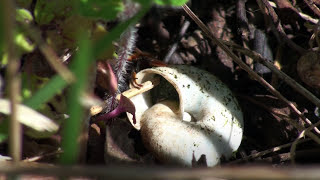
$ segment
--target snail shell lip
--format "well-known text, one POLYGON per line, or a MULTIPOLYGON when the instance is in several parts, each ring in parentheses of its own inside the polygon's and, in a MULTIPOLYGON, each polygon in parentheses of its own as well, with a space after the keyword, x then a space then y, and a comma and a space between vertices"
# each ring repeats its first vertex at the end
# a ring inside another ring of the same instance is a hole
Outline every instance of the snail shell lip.
MULTIPOLYGON (((172 162, 187 166, 191 166, 193 161, 205 157, 207 166, 213 166, 219 163, 221 157, 229 158, 232 154, 239 146, 241 142, 243 130, 243 116, 238 104, 231 92, 219 79, 207 72, 191 66, 180 65, 169 67, 160 67, 143 70, 137 74, 137 82, 142 83, 155 77, 155 75, 159 75, 172 85, 178 94, 178 98, 176 102, 168 101, 161 102, 154 105, 152 102, 151 92, 145 92, 130 99, 136 105, 136 115, 137 123, 132 125, 137 129, 141 129, 141 134, 146 147, 160 160, 167 162, 172 162)), ((128 114, 129 120, 132 122, 130 114, 128 114)))

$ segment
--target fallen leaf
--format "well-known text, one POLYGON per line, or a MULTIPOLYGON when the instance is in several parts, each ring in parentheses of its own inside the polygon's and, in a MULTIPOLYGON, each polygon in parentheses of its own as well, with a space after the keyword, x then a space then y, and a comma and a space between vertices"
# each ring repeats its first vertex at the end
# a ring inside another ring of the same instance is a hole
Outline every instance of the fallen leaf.
MULTIPOLYGON (((18 104, 17 107, 17 120, 23 124, 35 130, 40 131, 46 131, 53 132, 57 131, 59 127, 57 124, 47 117, 28 107, 22 104, 18 104)), ((9 100, 4 99, 0 99, 0 113, 2 113, 8 115, 11 113, 9 100)))

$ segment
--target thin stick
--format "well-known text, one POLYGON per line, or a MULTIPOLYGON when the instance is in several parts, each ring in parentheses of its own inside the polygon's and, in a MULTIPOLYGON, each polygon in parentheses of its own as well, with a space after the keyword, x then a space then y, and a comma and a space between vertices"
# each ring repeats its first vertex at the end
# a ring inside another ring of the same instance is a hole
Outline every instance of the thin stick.
POLYGON ((279 167, 275 168, 270 166, 237 166, 225 167, 203 168, 176 168, 148 166, 142 167, 136 166, 67 166, 55 166, 36 163, 24 163, 24 166, 10 166, 10 163, 2 163, 0 166, 0 173, 7 175, 41 175, 57 177, 57 176, 64 177, 94 177, 96 180, 98 176, 103 179, 115 179, 119 180, 126 179, 144 180, 155 179, 170 179, 175 180, 180 179, 212 179, 216 178, 229 179, 303 179, 320 179, 320 166, 313 166, 307 168, 303 166, 299 167, 279 167))
POLYGON ((53 156, 55 156, 59 154, 63 153, 63 151, 59 149, 57 150, 56 150, 52 152, 44 154, 29 158, 24 159, 23 162, 35 162, 40 160, 46 157, 53 156))
MULTIPOLYGON (((294 7, 296 6, 291 6, 292 10, 293 8, 297 14, 298 13, 301 18, 312 23, 316 24, 318 23, 318 19, 313 18, 310 16, 304 13, 299 11, 299 10, 294 7)), ((274 2, 270 1, 267 2, 269 3, 271 7, 276 8, 277 8, 277 6, 274 2)))
MULTIPOLYGON (((150 90, 156 86, 160 83, 160 79, 159 78, 155 78, 153 79, 145 82, 140 85, 143 85, 139 88, 134 87, 122 93, 122 95, 123 95, 130 99, 131 98, 139 94, 141 94, 145 92, 150 90)), ((104 109, 105 105, 105 104, 101 105, 94 106, 90 108, 90 112, 91 116, 93 116, 99 113, 104 109)), ((121 94, 118 94, 116 98, 119 102, 121 94)))
POLYGON ((303 130, 292 144, 291 149, 290 147, 291 163, 294 164, 295 164, 296 147, 300 139, 304 137, 306 133, 307 133, 315 127, 320 125, 320 121, 318 121, 318 122, 304 130, 303 130))
POLYGON ((304 1, 311 10, 318 16, 320 16, 320 10, 315 4, 312 0, 304 0, 304 1))
MULTIPOLYGON (((300 124, 296 121, 287 116, 286 114, 275 111, 274 109, 267 106, 262 103, 260 103, 252 98, 244 96, 245 98, 253 103, 258 105, 266 110, 270 112, 276 116, 283 119, 300 131, 301 131, 305 130, 304 126, 300 124)), ((317 143, 320 144, 320 138, 314 134, 314 133, 310 131, 308 131, 304 132, 313 140, 317 143)), ((309 127, 310 129, 310 127, 314 128, 314 125, 313 125, 309 127)))
MULTIPOLYGON (((274 73, 283 80, 294 89, 313 103, 318 107, 320 107, 320 100, 314 95, 309 91, 298 83, 293 79, 283 72, 279 70, 276 66, 260 55, 260 54, 231 42, 224 41, 225 44, 231 46, 233 49, 238 51, 250 57, 254 60, 266 66, 274 73)), ((312 126, 312 124, 310 120, 301 114, 302 115, 299 115, 305 122, 311 126, 312 126)), ((320 134, 320 130, 316 127, 314 127, 314 130, 319 134, 320 134)))
POLYGON ((305 136, 305 132, 307 131, 303 130, 305 131, 302 131, 292 144, 291 148, 290 149, 291 160, 291 164, 294 165, 295 163, 295 158, 296 154, 295 153, 297 144, 301 138, 305 136))
POLYGON ((19 60, 17 55, 13 38, 15 29, 14 19, 15 15, 15 11, 14 2, 11 0, 4 0, 2 4, 4 8, 2 8, 3 14, 5 42, 6 48, 8 55, 8 63, 7 72, 8 92, 11 104, 11 109, 9 129, 9 148, 10 154, 13 160, 13 162, 18 163, 21 159, 22 138, 21 129, 21 125, 17 118, 17 104, 19 103, 20 91, 20 82, 21 80, 18 74, 19 66, 19 60))
POLYGON ((271 19, 273 23, 270 24, 275 35, 279 37, 280 37, 279 41, 283 41, 282 40, 286 42, 288 46, 294 49, 300 54, 304 54, 306 51, 306 50, 295 43, 288 38, 284 30, 276 13, 272 7, 269 3, 268 0, 257 0, 257 2, 259 6, 263 13, 265 13, 267 17, 271 19), (265 7, 267 10, 267 12, 265 11, 264 10, 265 7))
POLYGON ((300 117, 304 120, 306 120, 309 124, 313 124, 295 107, 295 105, 288 100, 278 91, 271 85, 261 77, 248 66, 230 50, 222 41, 215 37, 207 26, 205 26, 203 22, 191 11, 189 7, 186 4, 182 6, 185 11, 195 22, 202 30, 205 34, 207 36, 217 45, 227 53, 233 60, 234 61, 252 77, 256 80, 262 85, 270 92, 284 102, 300 117))
MULTIPOLYGON (((234 164, 242 162, 253 159, 266 155, 270 153, 272 153, 282 150, 282 149, 290 147, 295 142, 292 142, 288 143, 271 148, 266 150, 255 153, 240 159, 235 160, 227 164, 234 164)), ((306 139, 305 139, 298 142, 296 143, 302 143, 307 142, 311 140, 310 138, 306 139)))
POLYGON ((309 100, 318 107, 320 107, 320 100, 313 94, 289 76, 280 70, 273 64, 259 54, 249 49, 243 47, 239 45, 232 42, 224 41, 224 45, 225 44, 229 46, 233 49, 242 53, 247 56, 251 57, 254 60, 266 66, 267 67, 274 73, 278 76, 289 85, 298 92, 309 100))
POLYGON ((28 25, 20 23, 21 26, 36 43, 39 47, 39 48, 42 53, 46 58, 52 68, 65 80, 69 83, 71 83, 75 81, 75 77, 73 73, 63 64, 61 59, 60 59, 56 53, 40 36, 41 32, 37 29, 28 25))
POLYGON ((187 20, 186 20, 183 25, 181 29, 180 30, 178 38, 177 37, 177 42, 174 43, 171 48, 167 54, 164 59, 164 63, 168 63, 170 59, 178 47, 178 42, 180 42, 180 40, 184 35, 188 28, 190 24, 191 23, 187 20))

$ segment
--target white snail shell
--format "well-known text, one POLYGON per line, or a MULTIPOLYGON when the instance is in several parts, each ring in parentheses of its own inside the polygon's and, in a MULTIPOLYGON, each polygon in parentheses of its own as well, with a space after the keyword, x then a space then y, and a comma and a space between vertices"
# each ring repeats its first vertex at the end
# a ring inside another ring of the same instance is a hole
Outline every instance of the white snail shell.
POLYGON ((242 140, 243 128, 243 115, 237 101, 225 84, 211 74, 203 70, 191 66, 181 65, 169 67, 158 67, 143 70, 137 74, 137 82, 142 83, 159 75, 173 86, 172 90, 163 85, 160 91, 170 95, 178 93, 177 97, 173 98, 169 96, 166 100, 153 103, 153 93, 149 91, 131 98, 136 108, 136 117, 137 123, 133 124, 131 114, 127 114, 130 121, 135 128, 141 130, 141 134, 143 141, 146 146, 160 161, 190 166, 201 158, 205 158, 207 166, 213 166, 219 163, 222 157, 227 159, 231 157, 233 152, 237 150, 242 140))

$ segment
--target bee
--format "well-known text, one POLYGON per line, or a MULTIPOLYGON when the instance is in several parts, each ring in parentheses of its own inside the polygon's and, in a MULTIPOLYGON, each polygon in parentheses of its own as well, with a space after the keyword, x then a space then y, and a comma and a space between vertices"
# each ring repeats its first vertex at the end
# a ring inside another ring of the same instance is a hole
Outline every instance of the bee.
POLYGON ((164 62, 153 57, 150 53, 144 52, 137 48, 136 47, 134 52, 130 57, 129 55, 128 61, 135 63, 135 67, 131 74, 131 78, 132 78, 130 83, 135 87, 139 89, 142 85, 138 83, 137 82, 136 72, 140 71, 140 70, 152 67, 166 67, 169 65, 165 63, 164 62))

